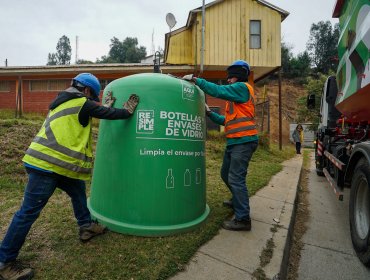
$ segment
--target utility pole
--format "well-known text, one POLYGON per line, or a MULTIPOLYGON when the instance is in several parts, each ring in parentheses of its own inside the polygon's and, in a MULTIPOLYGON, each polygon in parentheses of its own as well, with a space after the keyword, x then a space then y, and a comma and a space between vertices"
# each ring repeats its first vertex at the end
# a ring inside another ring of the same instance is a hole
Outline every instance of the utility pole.
POLYGON ((282 101, 281 84, 281 66, 278 71, 279 71, 279 91, 278 95, 279 99, 279 133, 279 150, 282 150, 282 101))
POLYGON ((23 98, 22 94, 23 86, 22 76, 20 76, 19 75, 18 80, 16 83, 16 103, 15 118, 19 118, 22 117, 23 113, 23 98))
POLYGON ((154 29, 153 27, 152 38, 152 44, 151 48, 153 48, 151 50, 151 54, 155 55, 155 51, 154 36, 154 29))
POLYGON ((201 36, 201 46, 200 69, 200 74, 204 73, 203 72, 204 66, 204 47, 205 27, 205 0, 203 0, 202 3, 202 19, 201 36))
POLYGON ((77 64, 78 60, 78 36, 76 36, 76 49, 75 60, 75 64, 77 64))

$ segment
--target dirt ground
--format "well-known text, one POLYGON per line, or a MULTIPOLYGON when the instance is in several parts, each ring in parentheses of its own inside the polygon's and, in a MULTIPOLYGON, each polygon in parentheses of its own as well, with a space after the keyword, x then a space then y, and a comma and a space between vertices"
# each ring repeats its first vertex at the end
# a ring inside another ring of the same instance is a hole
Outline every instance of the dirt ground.
MULTIPOLYGON (((297 99, 308 94, 302 86, 294 83, 288 80, 282 80, 281 93, 282 115, 282 144, 289 144, 289 129, 290 123, 294 123, 297 116, 296 107, 297 109, 297 99)), ((279 89, 278 80, 272 81, 265 85, 266 91, 266 100, 268 99, 270 102, 270 138, 274 143, 278 143, 279 139, 279 89)), ((263 98, 264 86, 256 85, 256 89, 257 103, 263 102, 265 100, 263 98)))

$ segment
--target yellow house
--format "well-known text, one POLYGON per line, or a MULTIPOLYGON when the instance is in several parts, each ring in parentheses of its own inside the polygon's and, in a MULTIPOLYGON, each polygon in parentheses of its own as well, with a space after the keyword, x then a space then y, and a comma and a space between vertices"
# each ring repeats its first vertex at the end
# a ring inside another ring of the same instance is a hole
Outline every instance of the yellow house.
POLYGON ((223 79, 221 72, 235 60, 239 59, 246 60, 251 66, 252 74, 251 81, 258 81, 278 69, 281 65, 281 22, 287 17, 289 13, 263 0, 218 0, 205 5, 204 32, 202 26, 202 6, 190 11, 186 25, 165 35, 165 50, 164 59, 166 64, 194 66, 194 72, 199 72, 201 61, 203 61, 204 78, 223 79))

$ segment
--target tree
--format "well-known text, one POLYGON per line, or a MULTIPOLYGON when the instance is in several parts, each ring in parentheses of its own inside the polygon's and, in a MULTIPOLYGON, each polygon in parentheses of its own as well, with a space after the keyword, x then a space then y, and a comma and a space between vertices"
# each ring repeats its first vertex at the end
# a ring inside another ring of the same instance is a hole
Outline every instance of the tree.
POLYGON ((82 59, 78 59, 76 62, 76 64, 94 64, 94 62, 87 60, 82 59))
POLYGON ((290 61, 290 74, 289 72, 290 77, 294 78, 301 77, 305 78, 308 77, 311 71, 311 61, 309 56, 307 52, 305 50, 305 52, 298 54, 297 57, 293 57, 290 61))
POLYGON ((283 76, 285 78, 304 78, 304 79, 308 77, 311 71, 311 61, 309 56, 307 52, 299 53, 296 58, 292 52, 292 47, 282 41, 281 48, 281 56, 282 56, 281 60, 283 76))
POLYGON ((312 24, 310 31, 310 35, 309 40, 307 43, 307 49, 312 62, 318 72, 327 74, 330 70, 335 71, 337 67, 338 62, 337 55, 337 44, 339 37, 339 24, 335 24, 333 28, 330 21, 321 21, 316 24, 312 24))
POLYGON ((282 42, 281 45, 281 63, 283 76, 286 77, 291 70, 291 65, 290 63, 293 56, 292 51, 292 46, 291 46, 284 42, 282 42))
POLYGON ((57 58, 59 62, 59 64, 64 65, 70 64, 71 56, 71 50, 70 41, 68 37, 64 35, 59 39, 56 49, 57 49, 57 58))
POLYGON ((49 53, 48 56, 48 60, 47 65, 57 65, 57 58, 55 53, 49 53))
POLYGON ((146 48, 142 46, 138 47, 138 42, 137 38, 132 38, 128 37, 121 42, 118 38, 114 37, 111 40, 109 55, 105 56, 102 56, 101 59, 97 59, 96 63, 139 63, 146 55, 146 48))
POLYGON ((68 65, 70 64, 71 56, 71 50, 70 41, 68 37, 64 35, 59 39, 59 40, 56 47, 57 52, 55 53, 49 53, 48 56, 48 60, 47 65, 68 65))
MULTIPOLYGON (((316 78, 309 78, 305 88, 309 94, 315 94, 316 104, 315 109, 311 110, 307 109, 307 96, 300 97, 297 102, 298 103, 297 112, 297 122, 300 123, 308 123, 306 122, 312 123, 312 128, 317 128, 319 122, 320 116, 320 102, 324 85, 327 78, 327 76, 323 74, 319 73, 316 78)), ((329 72, 329 74, 333 74, 333 72, 329 72)))

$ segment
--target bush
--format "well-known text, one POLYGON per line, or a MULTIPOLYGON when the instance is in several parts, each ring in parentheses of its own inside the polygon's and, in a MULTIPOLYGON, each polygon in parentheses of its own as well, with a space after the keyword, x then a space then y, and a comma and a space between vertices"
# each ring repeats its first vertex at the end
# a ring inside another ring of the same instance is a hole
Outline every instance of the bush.
POLYGON ((259 134, 259 148, 266 149, 264 150, 269 150, 270 148, 270 143, 271 141, 270 136, 267 132, 263 132, 259 134))
POLYGON ((209 140, 225 141, 225 136, 224 132, 220 132, 216 130, 207 130, 207 134, 206 139, 209 140))

